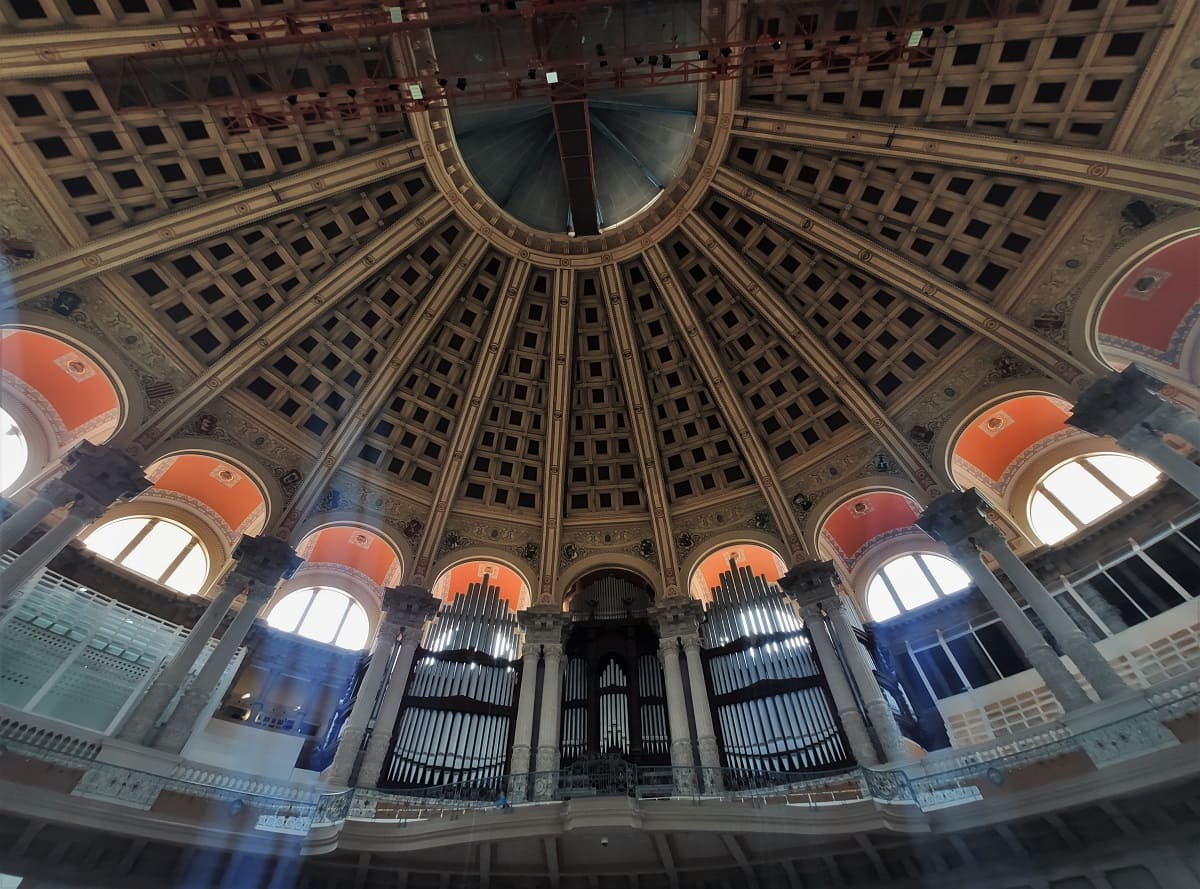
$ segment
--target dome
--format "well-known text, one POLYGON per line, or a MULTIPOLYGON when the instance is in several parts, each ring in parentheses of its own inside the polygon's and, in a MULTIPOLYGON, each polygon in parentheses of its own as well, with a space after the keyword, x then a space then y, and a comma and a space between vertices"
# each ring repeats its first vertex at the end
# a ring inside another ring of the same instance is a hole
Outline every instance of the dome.
MULTIPOLYGON (((727 532, 756 534, 789 564, 816 551, 822 518, 854 488, 884 487, 924 504, 953 485, 953 430, 988 397, 1041 393, 1068 401, 1105 370, 1094 322, 1102 296, 1125 272, 1104 262, 1155 248, 1195 202, 1195 172, 1176 161, 1189 109, 1175 97, 1149 103, 1139 73, 1172 32, 1157 6, 1117 4, 1101 33, 1096 3, 1026 4, 996 39, 993 24, 949 3, 937 27, 911 27, 830 3, 772 18, 752 5, 742 17, 700 3, 546 6, 516 2, 432 18, 432 38, 410 18, 326 40, 300 16, 290 37, 244 3, 215 31, 189 11, 119 12, 110 31, 81 11, 62 20, 16 13, 23 34, 56 27, 56 47, 13 58, 0 105, 20 183, 4 218, 16 325, 68 333, 114 361, 129 397, 115 442, 146 461, 191 448, 244 462, 269 481, 268 533, 299 543, 311 530, 342 520, 379 528, 395 542, 409 582, 430 585, 460 551, 486 550, 528 570, 535 601, 559 598, 584 564, 610 554, 647 568, 666 592, 685 590, 701 543, 727 532), (570 180, 563 175, 561 107, 585 98, 598 233, 570 237, 570 180), (154 51, 121 35, 122 22, 140 22, 162 41, 154 51)), ((1198 76, 1183 60, 1164 83, 1198 76)))

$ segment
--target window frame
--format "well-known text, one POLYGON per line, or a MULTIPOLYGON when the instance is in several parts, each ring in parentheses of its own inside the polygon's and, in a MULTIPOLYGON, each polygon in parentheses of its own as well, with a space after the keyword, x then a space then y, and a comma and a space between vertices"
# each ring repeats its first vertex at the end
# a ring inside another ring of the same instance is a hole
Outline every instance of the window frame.
POLYGON ((1144 496, 1163 480, 1163 473, 1150 463, 1135 455, 1114 451, 1091 451, 1059 462, 1041 474, 1030 490, 1026 499, 1025 514, 1029 529, 1039 546, 1053 546, 1061 544, 1075 537, 1082 532, 1100 523, 1120 510, 1144 496), (1084 522, 1060 497, 1047 488, 1046 480, 1071 464, 1077 465, 1118 499, 1118 503, 1088 522, 1084 522), (1114 456, 1140 462, 1157 473, 1156 479, 1136 494, 1130 495, 1109 476, 1091 462, 1092 457, 1114 456), (1050 540, 1038 526, 1033 513, 1035 500, 1040 494, 1075 529, 1065 536, 1050 540))
POLYGON ((212 560, 210 552, 194 529, 179 521, 162 516, 138 514, 116 516, 93 526, 82 540, 89 552, 132 573, 186 596, 199 596, 207 585, 212 572, 212 560), (190 539, 171 560, 157 577, 150 575, 129 564, 125 561, 149 535, 155 527, 161 524, 173 525, 186 533, 190 539), (103 528, 117 523, 144 519, 144 524, 113 557, 106 556, 88 545, 90 538, 103 528), (192 593, 166 583, 167 581, 189 556, 198 549, 205 561, 204 578, 192 593))
POLYGON ((909 551, 900 553, 886 560, 873 571, 866 585, 864 593, 864 603, 871 620, 876 623, 892 620, 967 590, 972 585, 968 575, 965 585, 953 590, 946 590, 938 581, 933 572, 925 562, 927 558, 944 559, 967 577, 965 570, 953 559, 943 554, 929 551, 909 551), (908 557, 913 559, 935 595, 935 599, 912 608, 905 606, 895 585, 887 573, 887 567, 908 557), (871 607, 871 592, 877 580, 881 581, 884 588, 898 610, 896 614, 881 618, 875 616, 871 607))
POLYGON ((371 642, 372 623, 370 615, 359 600, 349 591, 333 584, 317 582, 288 590, 275 601, 265 616, 267 623, 274 629, 320 644, 328 645, 347 651, 363 651, 371 642), (330 642, 323 642, 300 631, 322 592, 330 592, 342 597, 346 601, 337 625, 330 642), (295 620, 293 629, 287 629, 272 622, 271 616, 283 603, 296 596, 308 593, 308 599, 295 620), (340 636, 346 628, 346 623, 355 607, 361 612, 365 626, 365 630, 360 644, 355 646, 344 645, 339 642, 340 636))

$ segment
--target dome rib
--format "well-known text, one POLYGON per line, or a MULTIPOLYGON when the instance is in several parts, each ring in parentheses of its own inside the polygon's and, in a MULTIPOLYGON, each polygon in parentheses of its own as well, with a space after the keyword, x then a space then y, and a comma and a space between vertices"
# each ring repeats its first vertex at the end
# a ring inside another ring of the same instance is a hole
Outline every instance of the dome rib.
POLYGON ((476 234, 470 234, 466 242, 457 248, 453 260, 409 316, 401 334, 379 364, 379 368, 359 394, 323 448, 314 468, 301 483, 281 523, 287 531, 294 529, 323 492, 339 466, 344 463, 360 440, 368 424, 374 420, 398 382, 421 350, 457 295, 468 282, 479 261, 488 249, 487 240, 476 234))
POLYGON ((427 573, 433 565, 454 500, 466 469, 466 461, 476 440, 480 425, 502 363, 504 347, 508 344, 532 269, 531 263, 513 258, 509 263, 497 292, 497 304, 493 308, 469 384, 465 392, 451 438, 449 459, 443 462, 443 469, 437 480, 423 534, 417 546, 411 577, 413 582, 420 584, 429 579, 427 573))
POLYGON ((731 379, 723 370, 724 364, 714 344, 706 334, 703 324, 686 297, 682 285, 659 245, 652 245, 644 255, 646 264, 686 338, 687 344, 719 410, 725 415, 726 423, 735 435, 741 452, 788 549, 784 555, 790 563, 799 560, 804 554, 800 525, 795 513, 784 497, 779 479, 762 441, 744 406, 731 379))
POLYGON ((922 269, 869 238, 786 201, 772 190, 749 177, 722 167, 714 178, 713 187, 728 198, 777 221, 798 236, 872 276, 889 281, 921 302, 982 334, 1055 378, 1068 383, 1089 371, 1085 364, 1049 341, 1036 335, 1000 311, 928 270, 922 269))
POLYGON ((578 273, 571 269, 558 269, 555 273, 550 323, 548 375, 548 424, 545 459, 546 470, 543 475, 542 526, 538 556, 540 587, 533 592, 537 604, 553 604, 553 581, 558 565, 567 483, 568 447, 572 400, 570 391, 574 358, 573 352, 578 273))
POLYGON ((330 305, 335 305, 378 273, 378 267, 386 265, 426 234, 429 226, 435 225, 450 214, 450 204, 443 195, 437 194, 411 209, 401 220, 385 229, 376 237, 340 262, 307 293, 305 299, 292 301, 262 324, 255 332, 257 337, 247 336, 232 346, 152 418, 148 418, 134 440, 146 451, 175 432, 209 400, 222 392, 253 367, 266 351, 280 347, 297 330, 307 329, 330 305))
POLYGON ((730 131, 733 137, 841 153, 850 144, 856 153, 899 161, 927 161, 947 167, 968 168, 1006 174, 1021 173, 1045 181, 1062 182, 1142 195, 1200 206, 1200 169, 1114 151, 1001 138, 980 132, 961 132, 924 126, 901 126, 890 123, 746 107, 740 109, 730 131))
POLYGON ((190 245, 235 227, 241 227, 301 208, 327 201, 342 191, 360 189, 378 181, 425 168, 426 162, 416 141, 410 140, 346 157, 174 212, 88 240, 58 254, 16 268, 12 273, 13 295, 18 304, 28 302, 93 276, 190 245))
POLYGON ((634 442, 644 471, 644 480, 657 558, 668 596, 677 595, 679 590, 678 565, 669 505, 661 465, 661 459, 649 413, 650 403, 646 381, 642 373, 638 343, 629 314, 628 303, 620 269, 616 264, 602 266, 600 271, 601 291, 619 356, 616 361, 626 403, 631 407, 634 442))
POLYGON ((860 382, 844 371, 837 358, 813 331, 806 320, 796 316, 775 294, 774 289, 745 263, 742 257, 697 213, 685 220, 682 231, 707 250, 707 255, 730 283, 735 285, 765 321, 777 330, 791 348, 805 356, 815 372, 865 427, 877 435, 910 476, 927 490, 933 487, 934 479, 930 465, 860 382))

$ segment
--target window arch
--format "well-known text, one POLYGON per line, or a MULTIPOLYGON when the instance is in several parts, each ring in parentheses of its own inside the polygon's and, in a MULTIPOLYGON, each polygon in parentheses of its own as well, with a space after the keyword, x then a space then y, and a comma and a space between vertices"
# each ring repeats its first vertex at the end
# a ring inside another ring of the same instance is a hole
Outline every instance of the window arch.
POLYGON ((1035 485, 1028 507, 1030 525, 1040 542, 1053 545, 1078 532, 1137 497, 1155 484, 1161 476, 1157 469, 1145 461, 1131 455, 1116 453, 1099 453, 1074 458, 1051 469, 1035 485))
POLYGON ((25 471, 29 461, 30 452, 29 445, 23 432, 15 420, 4 408, 0 406, 0 494, 5 494, 13 487, 25 471))
POLYGON ((888 620, 900 614, 961 591, 970 585, 970 579, 963 569, 947 557, 931 553, 910 553, 896 557, 883 564, 874 574, 867 587, 867 605, 871 618, 876 621, 888 620))
POLYGON ((140 516, 127 516, 102 524, 91 531, 83 541, 88 549, 121 566, 186 595, 194 595, 204 587, 209 575, 209 556, 198 537, 183 525, 160 517, 140 516))
POLYGON ((277 629, 320 642, 352 650, 362 649, 367 645, 370 628, 370 621, 364 608, 347 592, 330 586, 310 586, 288 593, 273 607, 267 618, 269 624, 277 629))

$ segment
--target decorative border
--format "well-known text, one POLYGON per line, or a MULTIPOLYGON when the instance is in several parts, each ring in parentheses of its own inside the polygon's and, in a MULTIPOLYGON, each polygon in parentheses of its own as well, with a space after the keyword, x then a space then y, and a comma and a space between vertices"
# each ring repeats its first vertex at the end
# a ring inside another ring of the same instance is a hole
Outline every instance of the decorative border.
POLYGON ((0 386, 7 388, 37 411, 53 433, 56 445, 61 448, 71 442, 71 434, 56 409, 40 392, 21 378, 5 369, 0 369, 0 386))
POLYGON ((1098 334, 1098 341, 1100 345, 1122 350, 1139 356, 1164 363, 1179 368, 1184 346, 1192 330, 1200 320, 1200 300, 1199 299, 1186 314, 1174 331, 1170 343, 1165 351, 1158 351, 1142 343, 1107 334, 1098 334))
POLYGON ((915 526, 910 524, 885 531, 873 536, 862 543, 853 554, 847 555, 833 536, 823 529, 820 536, 834 554, 846 567, 848 571, 853 569, 867 554, 874 547, 884 542, 916 534, 924 536, 915 526))
POLYGON ((1040 456, 1052 447, 1081 438, 1091 436, 1082 430, 1071 428, 1066 428, 1051 434, 1028 446, 1010 462, 998 480, 993 479, 957 454, 952 457, 953 468, 970 478, 981 483, 984 487, 1003 498, 1016 476, 1034 459, 1040 456))
POLYGON ((225 539, 232 548, 242 533, 230 527, 224 519, 209 505, 193 497, 176 491, 154 487, 135 499, 135 503, 146 502, 151 503, 157 500, 185 507, 198 513, 212 525, 225 539))

